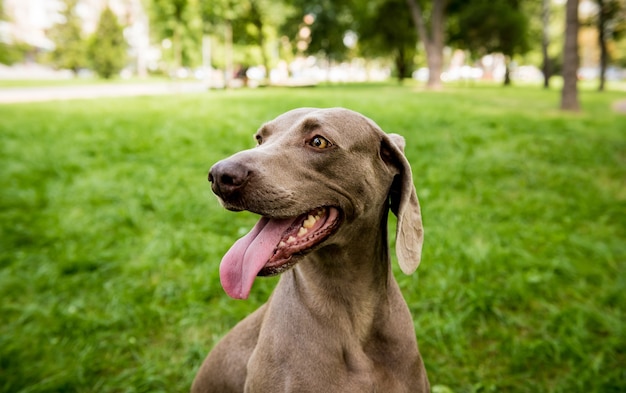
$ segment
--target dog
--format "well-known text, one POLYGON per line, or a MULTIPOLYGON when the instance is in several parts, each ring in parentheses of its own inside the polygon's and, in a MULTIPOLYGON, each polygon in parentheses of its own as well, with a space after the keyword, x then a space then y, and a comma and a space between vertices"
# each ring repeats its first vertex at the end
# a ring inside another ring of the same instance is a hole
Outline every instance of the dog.
POLYGON ((344 108, 300 108, 288 112, 265 124, 255 134, 257 146, 218 162, 210 169, 208 177, 212 190, 226 209, 233 211, 245 210, 261 215, 260 220, 249 233, 237 241, 221 260, 220 281, 226 293, 236 299, 247 299, 256 277, 281 274, 278 284, 267 302, 233 328, 210 352, 194 379, 191 392, 360 392, 429 392, 429 384, 423 361, 419 352, 411 315, 391 270, 387 228, 389 209, 397 216, 396 253, 401 270, 407 274, 413 273, 420 263, 423 235, 422 218, 409 164, 403 153, 405 142, 400 135, 386 133, 368 117, 344 108))

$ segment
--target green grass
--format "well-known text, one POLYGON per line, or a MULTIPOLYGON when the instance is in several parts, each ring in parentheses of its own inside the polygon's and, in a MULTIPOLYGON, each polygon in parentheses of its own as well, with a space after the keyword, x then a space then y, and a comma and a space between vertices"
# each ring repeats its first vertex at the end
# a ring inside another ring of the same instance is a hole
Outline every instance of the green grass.
POLYGON ((403 133, 423 211, 426 234, 423 259, 417 274, 406 276, 394 269, 413 315, 422 354, 435 391, 474 392, 622 392, 626 390, 626 333, 624 328, 626 299, 626 115, 610 112, 610 103, 621 96, 615 92, 582 91, 582 114, 558 112, 559 92, 530 87, 470 86, 435 92, 391 85, 359 85, 294 89, 269 89, 209 92, 205 94, 57 102, 0 106, 0 392, 186 392, 206 352, 238 321, 265 301, 277 279, 257 280, 249 301, 229 300, 219 285, 218 264, 228 247, 257 221, 253 214, 225 212, 212 195, 205 175, 213 162, 254 144, 252 136, 259 124, 298 106, 345 106, 361 112, 377 121, 385 131, 403 133))

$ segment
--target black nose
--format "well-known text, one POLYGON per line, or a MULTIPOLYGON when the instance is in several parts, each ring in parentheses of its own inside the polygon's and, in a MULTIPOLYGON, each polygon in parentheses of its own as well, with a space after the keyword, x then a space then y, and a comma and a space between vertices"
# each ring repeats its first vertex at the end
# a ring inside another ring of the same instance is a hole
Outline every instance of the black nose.
POLYGON ((251 172, 245 165, 227 160, 223 161, 220 161, 211 168, 208 175, 208 179, 212 184, 212 189, 214 193, 224 199, 227 199, 240 190, 245 184, 249 178, 251 172))

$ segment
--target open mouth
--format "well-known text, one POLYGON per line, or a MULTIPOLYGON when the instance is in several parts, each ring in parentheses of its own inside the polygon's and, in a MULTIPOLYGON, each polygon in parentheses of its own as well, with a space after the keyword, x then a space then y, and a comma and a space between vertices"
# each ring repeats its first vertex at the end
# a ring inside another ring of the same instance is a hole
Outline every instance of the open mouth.
POLYGON ((220 277, 223 288, 233 298, 244 299, 248 297, 251 287, 256 276, 266 276, 279 274, 292 267, 301 256, 312 250, 334 233, 338 229, 342 216, 336 207, 321 207, 293 218, 277 219, 262 217, 252 230, 233 245, 223 258, 220 267, 220 277))
POLYGON ((283 234, 271 257, 258 274, 260 276, 269 276, 279 274, 293 266, 297 260, 291 257, 299 254, 303 254, 310 250, 330 236, 338 226, 339 218, 339 212, 336 208, 323 207, 300 216, 291 224, 283 234))

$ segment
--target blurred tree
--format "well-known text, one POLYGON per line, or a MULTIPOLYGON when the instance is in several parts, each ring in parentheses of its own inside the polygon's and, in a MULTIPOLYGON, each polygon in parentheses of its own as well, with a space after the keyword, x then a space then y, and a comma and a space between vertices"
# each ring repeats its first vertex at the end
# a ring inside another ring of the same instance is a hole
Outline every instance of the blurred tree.
POLYGON ((626 39, 621 39, 613 43, 612 50, 613 56, 611 61, 618 67, 626 68, 626 39))
POLYGON ((515 54, 523 54, 529 50, 528 31, 528 20, 520 6, 521 0, 473 0, 468 2, 460 9, 458 17, 458 28, 455 35, 450 40, 460 43, 463 47, 468 48, 471 52, 480 56, 492 53, 502 53, 505 57, 506 70, 504 82, 505 86, 510 84, 510 62, 515 54))
POLYGON ((10 65, 24 61, 30 54, 36 52, 36 50, 28 44, 19 42, 20 43, 10 43, 0 42, 0 64, 10 65))
POLYGON ((545 89, 549 88, 549 83, 552 73, 552 64, 549 53, 550 35, 550 24, 551 4, 551 0, 541 0, 541 12, 542 30, 541 39, 542 59, 543 85, 545 89))
POLYGON ((71 70, 76 74, 80 69, 88 67, 87 50, 87 42, 83 38, 81 20, 78 16, 75 11, 78 0, 64 0, 65 10, 62 12, 63 22, 53 26, 49 32, 48 36, 55 43, 55 48, 50 55, 50 60, 52 64, 58 68, 67 69, 71 70))
MULTIPOLYGON (((12 46, 5 42, 6 38, 0 37, 5 39, 0 39, 0 64, 7 64, 9 65, 15 63, 14 55, 11 47, 12 46)), ((7 20, 7 16, 5 15, 4 8, 4 2, 0 0, 0 22, 7 20)))
MULTIPOLYGON (((0 64, 10 65, 20 61, 24 58, 25 51, 27 50, 27 46, 20 44, 12 42, 12 37, 4 37, 0 36, 0 64)), ((0 22, 10 20, 9 16, 5 14, 4 7, 4 2, 0 0, 0 22)))
POLYGON ((528 44, 528 52, 523 54, 523 61, 527 64, 534 64, 542 71, 544 88, 549 88, 550 80, 553 75, 560 74, 563 33, 564 16, 563 7, 552 0, 524 0, 520 2, 520 11, 525 15, 528 24, 526 40, 528 44))
POLYGON ((268 74, 270 69, 268 56, 265 48, 266 34, 265 29, 267 24, 266 21, 272 13, 269 10, 273 4, 280 4, 279 2, 268 0, 269 1, 259 0, 249 0, 249 8, 247 14, 247 18, 250 24, 253 28, 250 32, 254 38, 260 50, 263 65, 268 74))
POLYGON ((428 88, 437 89, 441 88, 441 75, 443 68, 443 50, 445 39, 446 0, 432 0, 432 5, 430 9, 424 9, 419 0, 406 0, 418 35, 424 46, 426 54, 429 72, 429 76, 427 84, 428 88))
POLYGON ((203 22, 203 29, 205 33, 218 34, 221 32, 220 27, 226 23, 231 23, 242 15, 243 11, 239 1, 233 0, 199 0, 199 4, 202 22, 203 22))
POLYGON ((610 59, 610 55, 608 47, 608 42, 617 40, 626 33, 626 0, 596 0, 598 7, 597 14, 593 16, 594 21, 598 31, 598 42, 600 50, 600 80, 598 90, 603 91, 605 87, 606 77, 606 72, 610 59))
POLYGON ((288 6, 286 2, 273 0, 250 0, 239 2, 240 8, 239 7, 240 17, 233 24, 233 33, 234 41, 240 44, 250 46, 256 46, 256 51, 260 56, 260 62, 268 73, 272 65, 269 53, 268 42, 275 41, 279 25, 283 21, 291 14, 292 8, 288 6))
POLYGON ((150 2, 149 11, 151 19, 151 25, 154 29, 161 40, 170 40, 171 46, 173 53, 173 69, 177 70, 187 64, 193 63, 192 58, 197 54, 188 52, 199 52, 199 44, 201 33, 201 26, 197 0, 147 0, 150 2))
POLYGON ((226 85, 228 85, 230 80, 233 76, 233 22, 240 19, 245 12, 240 1, 233 0, 200 0, 200 12, 204 33, 216 35, 223 38, 225 49, 224 63, 226 78, 226 85))
MULTIPOLYGON (((359 45, 363 54, 367 56, 392 56, 396 68, 398 80, 400 84, 405 78, 410 77, 414 64, 414 59, 418 37, 411 17, 406 8, 406 0, 385 0, 372 7, 366 6, 361 10, 357 30, 359 37, 359 45)), ((363 2, 368 5, 372 3, 363 2)))
POLYGON ((96 30, 90 41, 89 48, 89 55, 95 72, 102 78, 108 79, 119 73, 126 64, 127 54, 127 44, 125 40, 122 27, 118 22, 117 18, 110 8, 106 7, 101 13, 99 22, 96 30))
POLYGON ((577 79, 577 73, 579 64, 578 45, 578 37, 579 25, 578 10, 579 0, 567 0, 566 9, 565 40, 563 54, 563 85, 561 95, 561 110, 580 111, 580 106, 578 98, 577 79))
POLYGON ((350 49, 344 44, 344 38, 348 32, 354 29, 354 8, 350 0, 295 0, 289 3, 297 10, 283 23, 281 31, 292 40, 296 42, 296 47, 304 53, 325 56, 329 61, 338 61, 345 60, 350 49))

